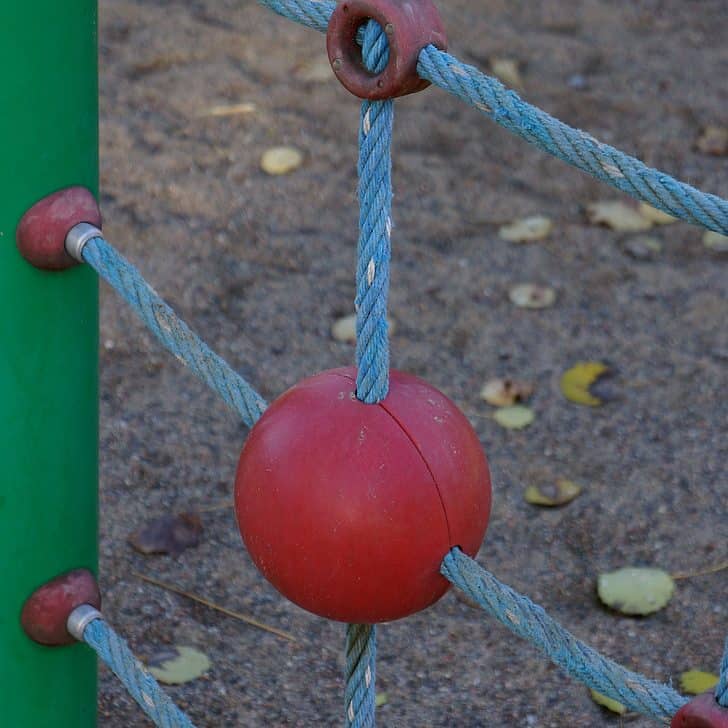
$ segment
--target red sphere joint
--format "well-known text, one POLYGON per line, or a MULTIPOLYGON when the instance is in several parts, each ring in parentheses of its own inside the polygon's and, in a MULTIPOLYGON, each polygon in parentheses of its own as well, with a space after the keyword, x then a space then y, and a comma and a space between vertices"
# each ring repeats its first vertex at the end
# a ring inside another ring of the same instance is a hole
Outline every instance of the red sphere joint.
POLYGON ((242 537, 257 568, 284 596, 305 609, 326 618, 353 623, 375 623, 399 619, 430 606, 446 592, 450 583, 438 572, 443 558, 455 545, 473 557, 482 543, 490 514, 491 486, 486 458, 472 426, 452 401, 432 386, 413 375, 391 371, 388 398, 376 405, 361 403, 355 396, 355 369, 351 368, 322 372, 295 385, 272 404, 251 431, 240 456, 235 485, 235 510, 242 537))
POLYGON ((341 83, 353 94, 363 99, 378 100, 393 98, 420 91, 430 85, 429 81, 421 78, 417 73, 418 56, 422 49, 431 44, 442 50, 447 50, 447 40, 444 27, 438 11, 432 0, 344 0, 337 4, 330 18, 326 38, 328 55, 333 71, 341 83), (389 46, 389 61, 382 73, 374 74, 365 69, 362 58, 362 50, 356 41, 358 30, 370 19, 377 21, 387 35, 389 46))
POLYGON ((98 205, 92 193, 84 187, 77 186, 63 189, 41 199, 25 212, 17 227, 16 234, 17 246, 25 259, 36 267, 47 270, 63 270, 79 263, 66 252, 65 242, 68 232, 79 223, 88 223, 98 228, 101 228, 101 217, 98 205))
POLYGON ((683 706, 674 716, 671 723, 671 728, 728 728, 728 709, 721 706, 717 701, 714 693, 710 691, 697 696, 683 706))
POLYGON ((51 646, 60 646, 70 644, 76 641, 69 633, 66 626, 69 615, 79 606, 86 604, 100 610, 101 596, 95 577, 86 569, 77 569, 62 574, 41 586, 25 601, 21 613, 21 625, 30 638, 41 644, 51 646))

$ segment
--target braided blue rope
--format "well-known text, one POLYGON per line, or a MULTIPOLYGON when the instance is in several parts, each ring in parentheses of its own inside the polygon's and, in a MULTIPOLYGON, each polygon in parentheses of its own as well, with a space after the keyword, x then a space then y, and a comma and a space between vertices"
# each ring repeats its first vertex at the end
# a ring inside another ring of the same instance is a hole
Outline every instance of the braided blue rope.
POLYGON ((89 645, 120 680, 133 698, 155 725, 161 728, 194 728, 193 723, 172 701, 159 685, 155 679, 135 657, 124 640, 102 619, 95 619, 86 626, 82 636, 85 643, 89 645))
MULTIPOLYGON (((392 188, 391 183, 391 143, 394 108, 393 101, 374 102, 364 101, 361 105, 359 132, 359 158, 358 162, 360 206, 356 301, 357 319, 357 398, 367 403, 375 403, 385 399, 388 390, 389 354, 386 316, 389 275, 392 188)), ((365 65, 374 72, 379 72, 385 68, 389 59, 388 42, 386 36, 377 23, 371 20, 366 26, 362 51, 365 65)))
POLYGON ((376 629, 375 625, 357 624, 348 624, 346 632, 346 679, 345 702, 345 728, 375 728, 375 706, 376 694, 375 690, 376 670, 376 629))
POLYGON ((721 706, 728 709, 728 639, 726 639, 723 657, 720 667, 719 679, 715 689, 715 693, 716 699, 721 706))
MULTIPOLYGON (((522 100, 515 92, 507 89, 496 79, 430 45, 421 51, 417 68, 419 75, 478 109, 505 128, 545 151, 590 174, 598 179, 679 219, 728 235, 728 202, 715 195, 703 192, 664 173, 649 167, 635 158, 597 140, 585 132, 572 128, 522 100)), ((258 0, 264 5, 282 15, 324 33, 328 27, 323 18, 332 12, 336 4, 327 0, 258 0)))
POLYGON ((502 126, 543 150, 604 182, 677 218, 728 235, 728 201, 703 192, 664 173, 649 167, 637 159, 598 141, 589 134, 569 126, 527 103, 497 80, 484 74, 474 67, 462 63, 454 57, 430 45, 421 51, 417 68, 419 75, 475 107, 502 126))
POLYGON ((262 397, 220 357, 211 350, 174 312, 158 295, 135 268, 108 243, 99 236, 89 241, 83 249, 83 259, 127 301, 162 344, 204 382, 221 396, 226 403, 240 414, 245 424, 251 427, 265 410, 266 404, 262 397))
POLYGON ((569 675, 590 687, 620 702, 630 709, 662 721, 669 720, 687 700, 671 688, 628 670, 600 654, 565 630, 539 606, 501 582, 456 547, 448 553, 441 566, 441 573, 473 599, 487 612, 516 634, 534 644, 569 675))

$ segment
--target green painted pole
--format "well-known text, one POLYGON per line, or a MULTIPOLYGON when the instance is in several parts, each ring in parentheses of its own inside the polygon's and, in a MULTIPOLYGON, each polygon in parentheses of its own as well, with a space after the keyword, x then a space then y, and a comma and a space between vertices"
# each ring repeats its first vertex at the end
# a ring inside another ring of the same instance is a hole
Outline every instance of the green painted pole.
POLYGON ((98 181, 97 0, 30 0, 26 2, 0 1, 0 322, 0 681, 0 724, 22 728, 87 728, 96 724, 96 664, 91 650, 82 644, 56 648, 43 647, 29 640, 20 628, 19 616, 24 599, 36 588, 59 573, 79 566, 97 571, 97 284, 94 272, 82 266, 56 273, 37 270, 20 257, 15 244, 15 228, 21 216, 35 201, 67 185, 85 185, 96 193, 98 181))

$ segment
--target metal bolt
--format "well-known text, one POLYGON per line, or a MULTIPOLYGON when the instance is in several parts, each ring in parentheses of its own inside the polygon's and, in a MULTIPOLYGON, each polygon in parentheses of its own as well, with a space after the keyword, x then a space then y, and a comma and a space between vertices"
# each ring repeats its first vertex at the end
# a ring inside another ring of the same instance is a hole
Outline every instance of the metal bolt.
POLYGON ((389 23, 387 25, 386 23, 384 30, 387 35, 391 36, 394 32, 394 28, 393 24, 389 23))
POLYGON ((341 58, 336 58, 332 63, 332 67, 334 71, 338 71, 342 68, 343 62, 341 58))

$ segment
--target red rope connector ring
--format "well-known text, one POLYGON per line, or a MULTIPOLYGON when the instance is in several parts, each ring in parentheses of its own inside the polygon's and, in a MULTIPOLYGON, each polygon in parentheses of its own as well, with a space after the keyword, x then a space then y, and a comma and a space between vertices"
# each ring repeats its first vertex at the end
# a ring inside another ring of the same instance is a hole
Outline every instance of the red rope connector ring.
POLYGON ((337 4, 330 18, 327 34, 327 51, 332 68, 339 81, 353 94, 363 99, 380 100, 401 96, 422 90, 431 84, 417 75, 417 62, 420 51, 431 43, 441 50, 447 50, 447 40, 443 24, 437 9, 431 0, 343 0, 337 4), (379 74, 372 74, 364 67, 361 48, 356 41, 357 31, 370 19, 377 21, 385 31, 389 42, 389 61, 385 69, 379 74))

